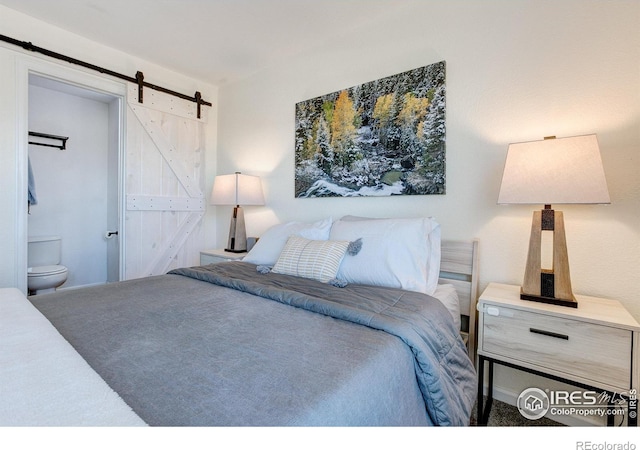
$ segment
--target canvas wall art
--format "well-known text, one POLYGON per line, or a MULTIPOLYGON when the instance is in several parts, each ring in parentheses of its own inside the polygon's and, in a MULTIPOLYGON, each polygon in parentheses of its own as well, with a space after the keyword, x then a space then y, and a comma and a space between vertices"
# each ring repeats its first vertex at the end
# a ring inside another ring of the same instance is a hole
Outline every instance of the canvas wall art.
POLYGON ((426 66, 297 103, 295 109, 295 196, 299 198, 445 194, 445 165, 446 65, 443 61, 426 66))

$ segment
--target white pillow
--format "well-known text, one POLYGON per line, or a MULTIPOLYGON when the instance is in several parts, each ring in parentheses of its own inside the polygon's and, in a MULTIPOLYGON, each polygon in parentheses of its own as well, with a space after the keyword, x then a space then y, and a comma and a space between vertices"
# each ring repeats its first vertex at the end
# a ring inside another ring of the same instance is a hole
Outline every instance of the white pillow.
POLYGON ((375 285, 400 288, 432 295, 435 291, 438 282, 441 252, 440 245, 440 226, 433 218, 381 219, 366 219, 349 216, 333 223, 329 239, 351 241, 362 238, 362 249, 358 254, 343 261, 338 272, 338 279, 351 283, 375 285))
POLYGON ((291 222, 275 225, 268 229, 243 259, 243 261, 259 265, 273 266, 276 262, 286 243, 288 238, 293 235, 304 237, 308 239, 319 240, 328 240, 332 223, 332 219, 328 218, 317 222, 311 223, 291 222))
POLYGON ((289 237, 285 246, 271 272, 314 279, 326 283, 336 278, 339 267, 347 251, 350 241, 312 240, 297 236, 289 237))
POLYGON ((461 326, 461 316, 459 298, 455 287, 451 284, 438 284, 433 296, 439 300, 449 311, 453 317, 457 329, 460 330, 461 326))

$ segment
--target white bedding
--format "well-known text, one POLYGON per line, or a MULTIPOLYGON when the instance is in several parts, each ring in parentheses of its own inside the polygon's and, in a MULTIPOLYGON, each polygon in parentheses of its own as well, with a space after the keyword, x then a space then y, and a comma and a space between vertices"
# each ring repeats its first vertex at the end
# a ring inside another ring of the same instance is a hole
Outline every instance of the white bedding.
POLYGON ((453 317, 457 329, 461 329, 461 314, 459 300, 455 287, 450 284, 438 284, 435 292, 431 295, 439 300, 440 300, 449 311, 453 317))
POLYGON ((40 312, 15 288, 0 289, 0 316, 3 322, 0 331, 0 426, 142 426, 146 425, 85 361, 40 312))

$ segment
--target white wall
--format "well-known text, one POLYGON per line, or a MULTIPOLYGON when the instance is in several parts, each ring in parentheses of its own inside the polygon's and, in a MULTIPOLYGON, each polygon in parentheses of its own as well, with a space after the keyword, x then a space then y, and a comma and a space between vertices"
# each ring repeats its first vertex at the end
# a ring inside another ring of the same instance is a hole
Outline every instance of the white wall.
POLYGON ((70 287, 107 282, 107 242, 103 235, 107 230, 108 175, 118 177, 117 172, 109 174, 107 169, 109 148, 109 104, 33 85, 29 89, 29 129, 36 132, 68 136, 66 150, 34 145, 29 145, 29 154, 36 184, 37 204, 31 207, 28 219, 28 235, 57 235, 62 237, 62 263, 69 269, 67 281, 62 287, 70 287))
MULTIPOLYGON (((365 29, 349 30, 297 59, 274 62, 273 67, 241 82, 220 88, 220 101, 218 174, 238 170, 263 177, 267 206, 246 208, 248 234, 257 236, 276 221, 295 219, 311 220, 328 215, 359 214, 379 216, 434 215, 442 225, 444 239, 481 238, 481 287, 492 281, 518 284, 523 277, 532 206, 496 206, 502 168, 508 144, 555 135, 559 137, 594 133, 598 136, 612 200, 611 206, 564 206, 570 261, 574 292, 618 298, 640 319, 640 277, 636 276, 640 260, 640 162, 640 94, 639 83, 640 53, 639 2, 627 1, 539 1, 516 2, 474 0, 450 2, 415 2, 412 7, 392 9, 384 20, 365 29), (447 61, 447 194, 439 196, 409 196, 385 198, 294 199, 294 105, 299 101, 443 60, 447 61)), ((227 211, 218 218, 219 227, 227 226, 227 211)), ((222 232, 217 244, 224 244, 222 232)))
MULTIPOLYGON (((245 208, 248 235, 259 235, 277 220, 311 220, 330 215, 337 217, 346 214, 405 217, 432 214, 442 225, 443 239, 480 238, 480 289, 492 282, 520 284, 523 277, 533 206, 498 206, 496 202, 508 144, 555 135, 559 137, 597 133, 612 201, 610 206, 563 206, 570 263, 574 292, 618 299, 640 320, 640 139, 640 3, 636 1, 552 0, 518 1, 460 1, 416 2, 410 7, 391 8, 385 19, 364 29, 345 30, 342 36, 327 37, 324 45, 292 60, 275 61, 272 67, 244 81, 220 89, 220 102, 218 174, 238 170, 263 177, 267 206, 245 208), (297 102, 443 60, 447 62, 447 195, 438 196, 412 196, 385 198, 294 199, 294 106, 297 102)), ((516 393, 529 386, 519 374, 508 379, 497 372, 500 385, 516 393)), ((218 224, 220 231, 228 225, 228 209, 220 208, 218 224)), ((219 233, 218 245, 224 245, 224 233, 219 233)))
MULTIPOLYGON (((16 132, 17 124, 27 116, 26 93, 28 86, 26 78, 20 68, 33 61, 48 61, 60 70, 75 73, 86 73, 96 76, 100 74, 38 55, 9 44, 0 43, 0 144, 0 209, 4 212, 0 216, 0 286, 26 288, 26 270, 22 275, 20 267, 26 263, 26 217, 21 217, 18 212, 23 209, 23 199, 26 204, 26 149, 20 148, 21 142, 26 140, 16 132)), ((3 34, 22 41, 30 41, 37 45, 114 71, 132 76, 139 70, 144 72, 146 79, 169 89, 187 94, 200 91, 204 99, 212 103, 214 107, 209 108, 206 129, 206 168, 207 190, 211 188, 216 169, 217 113, 218 105, 217 88, 205 82, 193 79, 117 50, 96 43, 0 5, 0 28, 3 34)), ((212 247, 216 239, 214 218, 215 210, 210 210, 205 217, 205 240, 202 247, 212 247)))

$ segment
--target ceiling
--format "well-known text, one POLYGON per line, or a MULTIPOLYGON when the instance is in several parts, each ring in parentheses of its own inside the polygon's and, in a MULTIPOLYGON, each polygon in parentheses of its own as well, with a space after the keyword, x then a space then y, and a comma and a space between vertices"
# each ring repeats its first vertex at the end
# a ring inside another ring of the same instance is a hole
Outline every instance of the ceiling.
MULTIPOLYGON (((92 40, 211 84, 220 86, 249 76, 271 65, 307 52, 354 33, 371 31, 388 13, 425 0, 54 0, 0 0, 0 4, 92 40)), ((27 39, 35 45, 49 49, 46 42, 39 42, 36 35, 27 39)))

